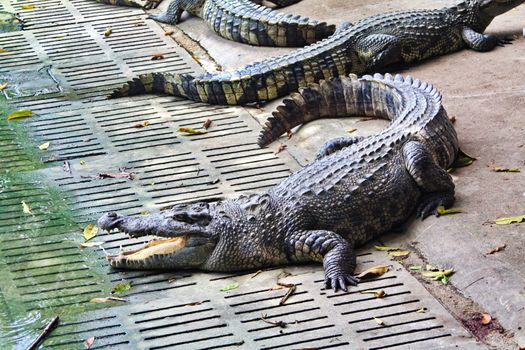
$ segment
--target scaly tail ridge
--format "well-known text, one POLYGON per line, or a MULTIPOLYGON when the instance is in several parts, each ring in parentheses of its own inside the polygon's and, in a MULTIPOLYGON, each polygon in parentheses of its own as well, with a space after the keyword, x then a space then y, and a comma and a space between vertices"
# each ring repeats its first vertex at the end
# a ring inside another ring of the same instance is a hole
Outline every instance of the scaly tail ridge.
POLYGON ((170 95, 189 98, 195 100, 194 96, 196 91, 192 83, 194 80, 193 76, 186 74, 180 75, 176 75, 168 73, 149 73, 140 75, 132 80, 127 82, 120 88, 114 91, 108 98, 114 98, 137 95, 148 93, 164 93, 170 95))

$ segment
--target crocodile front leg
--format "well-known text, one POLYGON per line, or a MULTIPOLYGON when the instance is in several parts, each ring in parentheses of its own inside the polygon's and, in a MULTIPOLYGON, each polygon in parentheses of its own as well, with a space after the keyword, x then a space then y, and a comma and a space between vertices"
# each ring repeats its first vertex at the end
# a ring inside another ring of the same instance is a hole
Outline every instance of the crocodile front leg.
POLYGON ((365 138, 362 136, 342 136, 344 137, 339 137, 328 141, 322 145, 316 155, 316 161, 324 157, 329 155, 358 142, 365 138))
POLYGON ((467 46, 472 49, 476 51, 484 52, 489 51, 493 49, 497 46, 503 46, 506 44, 511 44, 512 38, 508 37, 501 37, 479 33, 470 28, 465 27, 462 32, 462 37, 467 46))
POLYGON ((454 202, 454 184, 450 175, 435 162, 431 154, 421 142, 415 141, 410 141, 403 146, 403 154, 406 168, 414 180, 424 193, 416 210, 416 217, 424 219, 431 214, 437 215, 437 209, 439 206, 450 207, 454 202))
POLYGON ((346 240, 342 237, 334 232, 323 230, 306 230, 295 233, 286 241, 287 253, 291 261, 301 261, 310 260, 323 262, 325 277, 325 288, 332 288, 336 292, 338 288, 347 291, 347 285, 357 285, 358 280, 352 276, 356 266, 356 256, 354 250, 354 244, 346 240))
POLYGON ((381 34, 372 34, 358 40, 356 44, 356 52, 361 62, 364 66, 366 71, 371 72, 375 72, 389 65, 402 62, 402 47, 399 39, 393 35, 381 34))

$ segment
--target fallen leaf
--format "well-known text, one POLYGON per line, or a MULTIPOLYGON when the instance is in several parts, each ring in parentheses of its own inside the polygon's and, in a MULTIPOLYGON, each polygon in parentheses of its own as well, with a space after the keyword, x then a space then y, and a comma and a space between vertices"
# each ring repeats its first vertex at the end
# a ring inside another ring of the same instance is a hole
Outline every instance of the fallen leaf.
POLYGON ((388 271, 389 267, 386 265, 380 265, 368 269, 357 275, 357 278, 362 279, 378 277, 382 275, 388 271))
POLYGON ((236 283, 232 283, 225 286, 220 289, 220 291, 229 291, 235 289, 239 287, 239 283, 235 282, 236 283))
POLYGON ((286 328, 287 324, 286 322, 280 320, 274 321, 268 320, 266 314, 262 315, 261 316, 261 320, 265 322, 266 323, 271 324, 278 327, 282 328, 286 328))
POLYGON ((416 309, 416 313, 425 313, 426 312, 425 308, 421 308, 417 310, 416 309))
POLYGON ((520 172, 520 169, 516 167, 512 168, 506 168, 495 166, 492 170, 495 172, 510 172, 515 173, 520 172))
POLYGON ((47 150, 49 148, 50 144, 50 142, 45 142, 47 143, 44 143, 38 146, 39 149, 42 150, 47 150))
POLYGON ((279 144, 278 148, 277 148, 276 152, 273 153, 276 154, 277 154, 283 151, 287 148, 287 145, 285 144, 281 144, 283 143, 279 144))
POLYGON ((22 201, 21 203, 22 205, 23 211, 26 215, 27 214, 33 215, 33 214, 30 207, 29 206, 25 201, 22 201))
POLYGON ((81 165, 85 165, 86 163, 86 161, 84 160, 80 160, 79 163, 81 165))
POLYGON ((456 117, 454 116, 450 117, 449 118, 450 121, 453 125, 456 121, 456 117))
POLYGON ((109 296, 111 297, 94 298, 89 301, 93 303, 98 303, 109 302, 114 301, 127 302, 127 300, 123 298, 115 297, 109 296))
POLYGON ((422 265, 412 265, 408 267, 410 268, 409 269, 412 271, 420 271, 422 269, 422 265))
POLYGON ((206 300, 202 300, 200 301, 194 302, 186 304, 184 305, 187 306, 195 306, 203 304, 205 301, 206 300))
POLYGON ((93 336, 89 338, 84 341, 84 345, 87 349, 92 348, 90 347, 94 344, 95 338, 95 336, 93 336))
POLYGON ((512 217, 508 217, 500 218, 496 219, 494 223, 500 225, 506 225, 514 223, 520 223, 525 221, 525 214, 523 215, 521 215, 512 217))
POLYGON ((399 247, 395 247, 381 246, 374 246, 375 249, 379 251, 395 251, 400 249, 399 247))
POLYGON ((208 118, 208 119, 205 120, 203 124, 203 128, 206 129, 207 129, 211 126, 212 122, 212 120, 208 118))
POLYGON ((151 58, 151 60, 159 60, 164 59, 164 56, 161 54, 154 54, 151 58))
POLYGON ((348 133, 352 133, 358 130, 356 129, 358 128, 350 128, 345 131, 348 133))
POLYGON ((173 30, 169 30, 171 31, 167 31, 163 34, 166 36, 169 36, 175 33, 174 32, 173 30))
POLYGON ((85 241, 89 241, 90 240, 96 236, 98 232, 98 228, 96 225, 92 224, 88 224, 84 229, 83 231, 83 235, 85 239, 85 241))
POLYGON ((108 178, 126 178, 132 180, 133 180, 133 173, 123 172, 119 172, 121 173, 100 173, 98 174, 99 178, 103 179, 108 178))
POLYGON ((476 159, 476 158, 469 155, 464 152, 460 149, 459 149, 457 157, 452 166, 453 167, 455 168, 460 167, 464 167, 472 164, 476 159))
POLYGON ((491 323, 491 319, 492 320, 490 315, 486 313, 484 313, 482 314, 481 323, 483 325, 487 325, 491 323))
POLYGON ((143 128, 148 126, 149 125, 150 125, 149 121, 143 121, 145 122, 134 124, 133 127, 136 128, 143 128))
POLYGON ((205 134, 206 132, 204 131, 196 130, 192 128, 182 127, 177 130, 177 131, 183 133, 198 135, 201 134, 205 134))
POLYGON ((434 265, 428 264, 426 264, 425 269, 425 270, 430 271, 439 271, 440 269, 439 267, 434 265))
POLYGON ((0 53, 5 53, 9 51, 2 48, 0 48, 0 53))
POLYGON ((254 274, 249 278, 252 279, 254 278, 262 272, 263 272, 263 270, 259 270, 254 273, 256 274, 254 274))
POLYGON ((404 250, 406 251, 390 251, 388 254, 393 257, 408 257, 408 256, 411 252, 412 251, 408 251, 404 250))
POLYGON ((385 325, 384 321, 383 320, 379 318, 373 317, 375 321, 378 325, 385 325))
POLYGON ((446 215, 460 213, 462 213, 465 212, 461 209, 457 208, 453 208, 445 209, 445 207, 443 206, 438 206, 436 210, 439 215, 446 215))
POLYGON ((104 33, 105 38, 106 37, 109 37, 112 33, 112 27, 107 27, 104 33))
POLYGON ((25 109, 23 110, 19 110, 15 111, 8 115, 7 120, 11 120, 24 118, 31 117, 33 116, 33 112, 31 110, 25 109))
POLYGON ((293 134, 291 130, 287 130, 287 138, 290 139, 292 138, 293 134))
POLYGON ((449 280, 449 276, 450 276, 454 273, 454 269, 445 269, 447 270, 432 271, 424 272, 420 273, 425 277, 440 281, 444 284, 447 284, 449 280))
POLYGON ((499 252, 505 249, 506 248, 506 244, 501 244, 503 245, 499 245, 493 248, 486 252, 487 255, 497 253, 495 252, 499 252))
POLYGON ((94 247, 98 247, 105 243, 103 242, 83 242, 85 243, 81 243, 80 246, 81 248, 94 247))
POLYGON ((125 282, 117 283, 113 288, 111 292, 113 294, 121 294, 131 289, 132 287, 132 283, 130 280, 129 282, 125 282))
MULTIPOLYGON (((0 85, 0 91, 3 91, 4 90, 8 87, 8 83, 3 83, 5 84, 0 85)), ((2 52, 1 50, 0 52, 2 52)))
MULTIPOLYGON (((283 296, 279 303, 279 305, 284 305, 289 298, 296 290, 296 286, 295 284, 291 284, 293 285, 289 288, 288 289, 287 293, 283 296)), ((277 284, 281 285, 280 283, 277 284)))
POLYGON ((22 9, 24 10, 35 9, 35 6, 33 5, 22 5, 21 8, 22 9))
POLYGON ((378 290, 368 290, 362 291, 359 293, 364 294, 375 294, 373 295, 377 298, 381 298, 385 296, 386 296, 386 292, 382 289, 378 290))

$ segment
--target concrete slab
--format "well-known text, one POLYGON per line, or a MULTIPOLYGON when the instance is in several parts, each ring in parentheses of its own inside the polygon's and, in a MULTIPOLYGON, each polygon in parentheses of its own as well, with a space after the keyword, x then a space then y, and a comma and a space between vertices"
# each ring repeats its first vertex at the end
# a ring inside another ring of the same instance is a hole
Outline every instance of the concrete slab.
MULTIPOLYGON (((486 53, 478 53, 467 50, 428 61, 402 72, 433 83, 443 92, 445 106, 450 116, 454 115, 462 149, 479 159, 471 166, 457 170, 454 174, 457 191, 457 206, 466 211, 462 214, 439 218, 430 218, 422 222, 411 222, 403 234, 391 237, 387 243, 415 247, 430 263, 454 266, 457 272, 450 281, 463 295, 473 300, 500 322, 505 328, 515 333, 515 338, 521 347, 525 346, 525 261, 522 250, 525 243, 525 225, 498 226, 486 224, 488 220, 525 213, 525 128, 522 121, 525 110, 525 84, 521 69, 525 59, 525 40, 522 36, 525 5, 495 19, 488 32, 511 35, 515 36, 514 44, 486 53), (497 173, 491 170, 494 166, 522 168, 520 173, 497 173), (506 249, 493 255, 484 254, 491 248, 506 243, 506 249)), ((441 7, 454 3, 450 1, 388 1, 305 0, 282 10, 334 23, 353 21, 377 13, 400 9, 441 7)), ((291 49, 250 47, 222 39, 209 31, 203 21, 197 18, 186 18, 178 27, 202 45, 217 63, 228 70, 272 56, 287 53, 291 49)), ((347 128, 358 128, 356 134, 371 135, 386 125, 380 121, 360 122, 354 119, 321 121, 302 127, 291 140, 282 139, 288 146, 288 151, 302 164, 311 160, 317 148, 329 138, 344 134, 347 128)), ((280 101, 276 101, 260 109, 249 110, 261 123, 280 101)))

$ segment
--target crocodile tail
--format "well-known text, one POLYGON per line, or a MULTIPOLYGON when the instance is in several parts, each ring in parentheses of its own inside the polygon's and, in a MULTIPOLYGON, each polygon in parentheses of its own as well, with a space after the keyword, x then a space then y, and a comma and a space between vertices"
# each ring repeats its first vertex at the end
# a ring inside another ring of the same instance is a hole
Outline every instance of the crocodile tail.
POLYGON ((350 77, 334 78, 322 81, 318 84, 310 84, 308 87, 300 89, 298 93, 292 93, 290 98, 283 100, 283 105, 278 106, 272 115, 266 122, 260 134, 257 142, 260 147, 264 147, 274 141, 285 133, 290 132, 293 127, 321 118, 345 116, 347 113, 346 102, 344 94, 344 87, 349 81, 358 80, 357 76, 352 74, 350 77))
POLYGON ((137 95, 149 93, 162 93, 175 96, 188 98, 194 100, 199 100, 199 97, 193 83, 194 77, 188 74, 153 73, 145 73, 127 82, 120 88, 112 92, 109 98, 114 98, 137 95))
POLYGON ((202 17, 213 31, 225 38, 237 42, 259 46, 284 47, 298 47, 311 44, 331 36, 336 30, 335 25, 329 25, 324 22, 320 22, 304 17, 282 13, 246 0, 236 1, 212 0, 205 3, 202 12, 202 17))
POLYGON ((119 6, 137 7, 141 8, 144 7, 140 4, 130 0, 94 0, 99 3, 114 5, 119 6))

